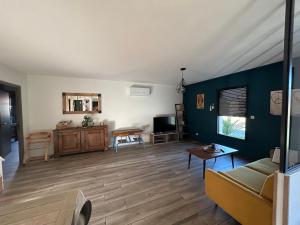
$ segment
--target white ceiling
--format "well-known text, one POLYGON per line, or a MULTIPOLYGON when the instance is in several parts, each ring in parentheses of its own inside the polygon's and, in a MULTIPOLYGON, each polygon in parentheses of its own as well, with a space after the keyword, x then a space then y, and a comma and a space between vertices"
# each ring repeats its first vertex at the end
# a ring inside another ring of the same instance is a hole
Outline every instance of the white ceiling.
MULTIPOLYGON (((179 67, 186 66, 187 70, 185 75, 187 82, 192 83, 282 60, 284 16, 285 0, 142 0, 10 0, 0 0, 0 63, 17 70, 30 74, 97 78, 101 79, 174 84, 181 78, 179 67)), ((295 39, 300 40, 299 34, 295 39)))

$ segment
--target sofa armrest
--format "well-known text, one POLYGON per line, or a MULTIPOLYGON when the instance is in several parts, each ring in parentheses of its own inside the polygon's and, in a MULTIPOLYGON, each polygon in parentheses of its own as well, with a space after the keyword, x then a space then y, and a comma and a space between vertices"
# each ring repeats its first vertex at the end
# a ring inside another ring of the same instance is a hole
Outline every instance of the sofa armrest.
POLYGON ((221 174, 214 171, 209 168, 206 172, 205 188, 207 196, 211 199, 239 222, 244 225, 272 225, 272 209, 273 205, 272 202, 266 199, 252 191, 242 186, 230 179, 221 174))

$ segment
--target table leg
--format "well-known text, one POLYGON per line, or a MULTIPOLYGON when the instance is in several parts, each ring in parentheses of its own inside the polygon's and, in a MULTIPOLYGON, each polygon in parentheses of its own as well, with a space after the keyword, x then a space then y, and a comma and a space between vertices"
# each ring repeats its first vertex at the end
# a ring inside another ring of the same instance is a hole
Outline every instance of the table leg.
POLYGON ((115 141, 116 137, 112 137, 113 144, 113 148, 115 148, 115 141))
POLYGON ((215 156, 214 161, 215 164, 217 160, 217 159, 215 156))
POLYGON ((191 154, 190 152, 189 156, 188 169, 190 169, 191 158, 191 154))
POLYGON ((50 142, 47 147, 46 145, 45 158, 44 156, 44 161, 48 161, 48 156, 50 149, 50 142))
POLYGON ((206 160, 203 160, 203 179, 205 179, 205 175, 206 165, 206 160))
POLYGON ((234 156, 235 155, 231 154, 232 168, 234 168, 234 156))
POLYGON ((115 138, 115 142, 114 140, 115 144, 115 153, 119 152, 118 151, 118 141, 116 136, 115 138))
POLYGON ((139 135, 139 144, 142 143, 143 145, 144 150, 145 148, 145 144, 143 140, 141 135, 139 135))

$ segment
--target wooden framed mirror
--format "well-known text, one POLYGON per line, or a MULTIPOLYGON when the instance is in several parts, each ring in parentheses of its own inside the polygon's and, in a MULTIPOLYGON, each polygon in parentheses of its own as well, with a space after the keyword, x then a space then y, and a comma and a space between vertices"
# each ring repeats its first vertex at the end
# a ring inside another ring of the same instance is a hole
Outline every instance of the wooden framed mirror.
POLYGON ((63 92, 62 94, 63 110, 63 114, 89 114, 100 113, 102 112, 101 103, 101 94, 93 93, 67 93, 63 92))

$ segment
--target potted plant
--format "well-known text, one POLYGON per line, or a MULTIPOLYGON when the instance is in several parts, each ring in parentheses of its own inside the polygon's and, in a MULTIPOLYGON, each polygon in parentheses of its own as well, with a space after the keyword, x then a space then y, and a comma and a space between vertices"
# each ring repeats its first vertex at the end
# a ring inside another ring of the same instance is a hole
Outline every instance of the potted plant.
POLYGON ((94 124, 93 120, 91 116, 85 115, 83 120, 82 123, 82 127, 87 127, 95 125, 94 124))

